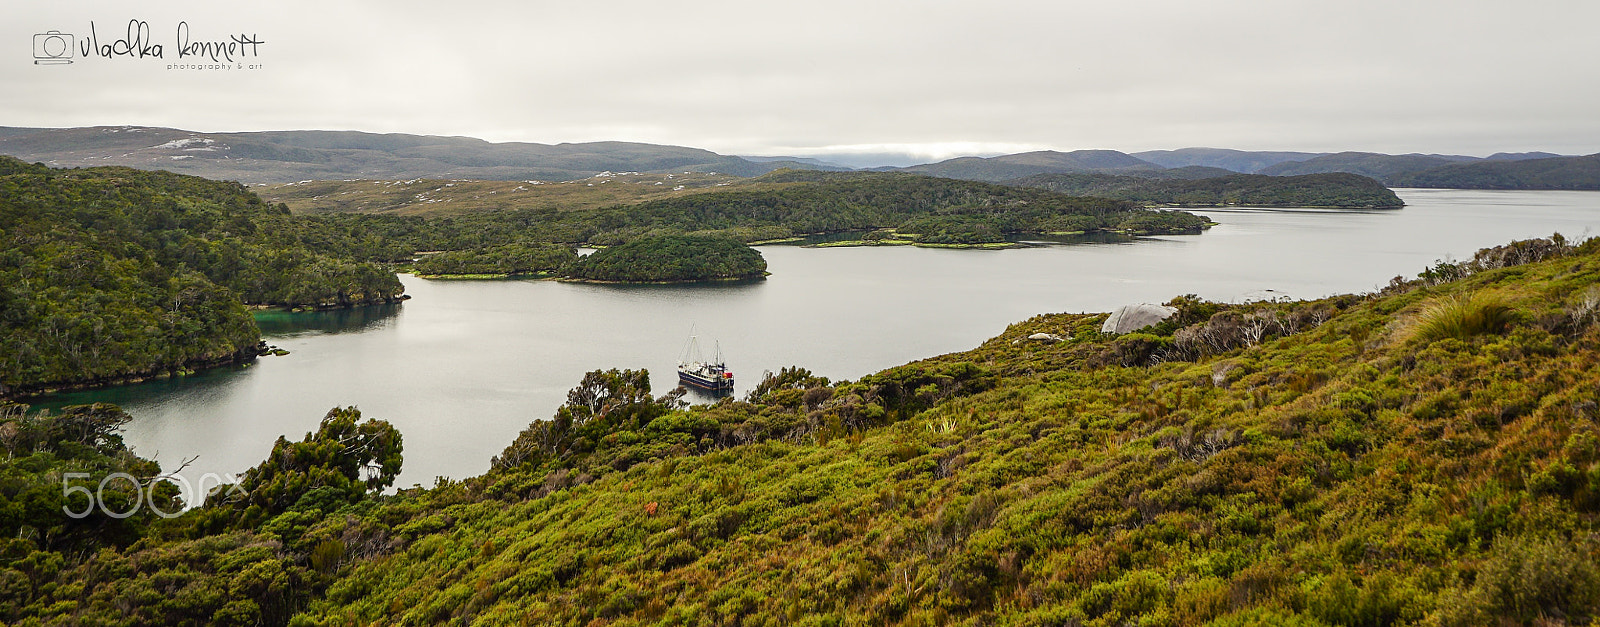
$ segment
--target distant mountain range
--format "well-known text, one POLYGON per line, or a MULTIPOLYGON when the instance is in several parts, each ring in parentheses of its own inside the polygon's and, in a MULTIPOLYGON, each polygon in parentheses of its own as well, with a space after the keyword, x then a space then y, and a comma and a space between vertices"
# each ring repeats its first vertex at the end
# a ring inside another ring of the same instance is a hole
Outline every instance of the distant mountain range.
POLYGON ((209 133, 154 127, 98 127, 59 129, 20 129, 0 127, 0 153, 59 167, 114 165, 163 170, 248 183, 280 183, 304 180, 440 178, 561 181, 588 177, 603 172, 716 172, 751 177, 782 168, 811 169, 849 169, 782 158, 754 161, 695 148, 624 142, 565 143, 552 145, 529 143, 493 143, 474 138, 369 133, 349 131, 296 131, 209 133))
POLYGON ((1204 148, 1185 148, 1176 150, 1162 150, 1131 153, 1135 157, 1168 168, 1178 168, 1188 166, 1204 166, 1224 169, 1239 173, 1256 173, 1265 168, 1287 161, 1301 161, 1321 156, 1327 153, 1243 151, 1228 149, 1204 148))
POLYGON ((1080 150, 1071 152, 1041 151, 985 158, 979 157, 964 157, 928 164, 901 168, 902 171, 940 177, 994 182, 1041 174, 1074 172, 1133 173, 1165 170, 1162 166, 1120 152, 1108 150, 1080 150))
POLYGON ((1282 176, 1342 172, 1368 176, 1390 186, 1483 189, 1600 190, 1600 155, 1570 157, 1539 153, 1498 153, 1486 159, 1448 155, 1388 155, 1375 153, 1345 152, 1294 162, 1282 162, 1261 170, 1260 174, 1282 176))
POLYGON ((1205 148, 1188 148, 1169 151, 1153 151, 1130 154, 1106 150, 1087 150, 1068 152, 1043 151, 985 158, 967 157, 899 169, 904 171, 951 178, 997 182, 1051 174, 1109 174, 1154 179, 1198 180, 1248 173, 1279 177, 1342 173, 1366 176, 1389 186, 1502 189, 1600 189, 1600 156, 1568 157, 1544 153, 1498 153, 1487 158, 1458 155, 1416 154, 1397 155, 1357 152, 1327 154, 1292 152, 1258 152, 1205 148))
POLYGON ((1335 154, 1324 155, 1301 161, 1282 162, 1262 169, 1257 173, 1274 176, 1285 176, 1337 172, 1358 174, 1383 181, 1398 175, 1425 170, 1465 160, 1446 156, 1413 154, 1403 155, 1390 155, 1360 152, 1343 152, 1335 154))
POLYGON ((1385 182, 1398 187, 1414 187, 1490 189, 1600 190, 1600 154, 1578 157, 1528 158, 1516 160, 1489 160, 1444 165, 1419 172, 1398 175, 1385 182))
POLYGON ((739 158, 758 163, 783 163, 790 162, 798 164, 813 166, 815 169, 831 171, 849 171, 857 169, 853 167, 836 162, 804 157, 780 156, 756 156, 740 155, 739 158))
MULTIPOLYGON (((166 128, 123 126, 55 129, 0 127, 0 153, 57 167, 115 165, 164 170, 256 184, 355 179, 371 180, 448 179, 571 181, 607 172, 717 173, 749 178, 779 169, 846 171, 854 169, 826 156, 731 156, 697 148, 625 142, 543 144, 514 142, 494 143, 474 138, 336 131, 291 131, 208 133, 166 128)), ((870 167, 967 180, 998 182, 1045 174, 1097 173, 1160 179, 1196 180, 1242 173, 1282 176, 1352 172, 1389 185, 1511 189, 1600 189, 1600 156, 1566 157, 1543 152, 1494 154, 1487 158, 1456 155, 1250 151, 1210 148, 1186 148, 1128 154, 1112 150, 1040 151, 989 157, 964 157, 900 168, 870 167)))

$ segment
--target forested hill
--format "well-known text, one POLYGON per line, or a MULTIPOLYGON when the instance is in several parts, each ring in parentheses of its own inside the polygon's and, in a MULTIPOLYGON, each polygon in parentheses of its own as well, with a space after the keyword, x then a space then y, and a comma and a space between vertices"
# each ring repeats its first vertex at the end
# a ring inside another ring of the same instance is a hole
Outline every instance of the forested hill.
POLYGON ((1272 176, 1241 174, 1186 180, 1179 180, 1087 173, 1083 174, 1044 174, 1007 181, 1007 185, 1041 188, 1077 196, 1095 196, 1125 200, 1142 205, 1198 207, 1236 205, 1287 207, 1396 208, 1404 205, 1402 200, 1381 183, 1368 177, 1344 173, 1315 174, 1295 176, 1272 176))
MULTIPOLYGON (((559 625, 1007 624, 1020 625, 1587 625, 1600 611, 1600 240, 1576 246, 1555 237, 1487 249, 1465 263, 1439 264, 1378 294, 1234 305, 1175 297, 1176 317, 1144 331, 1112 338, 1099 332, 1105 314, 1052 314, 1019 322, 982 346, 837 383, 794 367, 767 377, 743 400, 686 408, 674 392, 656 397, 643 370, 591 371, 548 420, 538 415, 480 477, 381 494, 401 469, 400 434, 376 417, 337 407, 305 438, 282 438, 236 489, 218 490, 208 505, 166 521, 145 508, 126 518, 65 516, 93 504, 62 487, 63 470, 88 471, 87 486, 116 471, 149 478, 161 471, 124 448, 116 428, 128 418, 111 406, 80 407, 44 417, 0 406, 6 505, 0 512, 0 620, 13 624, 544 624, 559 625)), ((129 511, 129 481, 111 481, 103 490, 109 511, 129 511)), ((170 513, 176 489, 153 482, 144 499, 170 513)))
MULTIPOLYGON (((1013 234, 1117 230, 1141 233, 1196 233, 1207 225, 1203 218, 1185 212, 1147 210, 1119 200, 1074 197, 1049 191, 899 173, 837 173, 782 170, 738 184, 684 196, 600 207, 519 209, 462 213, 425 219, 387 215, 333 214, 306 216, 331 232, 365 233, 392 244, 408 244, 411 250, 447 251, 426 255, 413 266, 420 275, 486 277, 513 275, 566 276, 583 279, 666 281, 759 276, 763 269, 753 262, 760 257, 751 250, 733 254, 718 245, 706 250, 721 261, 685 253, 701 246, 685 246, 678 240, 656 242, 637 249, 644 253, 625 261, 608 261, 605 269, 585 264, 557 246, 587 243, 608 246, 689 234, 708 235, 745 242, 778 240, 808 234, 892 228, 897 242, 945 246, 997 245, 1013 234), (671 257, 674 261, 663 266, 654 262, 671 257)), ((611 256, 598 254, 592 263, 611 256)))
POLYGON ((393 273, 380 266, 332 255, 353 245, 313 246, 326 241, 281 207, 272 207, 237 183, 118 167, 61 170, 0 157, 0 387, 12 393, 44 387, 123 379, 253 356, 259 337, 245 304, 327 307, 391 301, 403 290, 393 273))
POLYGON ((760 252, 735 240, 725 238, 678 235, 668 235, 640 239, 600 250, 572 261, 566 269, 567 276, 574 279, 615 282, 676 282, 759 278, 765 275, 766 263, 760 252))
POLYGON ((439 268, 486 268, 502 264, 487 260, 520 257, 547 271, 560 263, 542 252, 547 244, 615 245, 647 237, 690 234, 713 235, 749 242, 779 239, 805 234, 892 228, 923 243, 977 243, 1002 241, 1007 234, 1117 230, 1145 233, 1196 233, 1207 225, 1204 218, 1180 211, 1154 211, 1112 199, 1074 197, 1049 191, 899 173, 840 173, 781 170, 743 183, 685 196, 601 207, 514 209, 470 212, 428 218, 354 213, 303 216, 304 239, 321 234, 326 246, 373 258, 401 259, 410 251, 455 251, 440 258, 439 268))
POLYGON ((589 212, 564 214, 562 221, 576 221, 595 237, 627 239, 630 235, 660 229, 727 231, 748 240, 797 234, 900 227, 909 232, 932 236, 939 233, 988 237, 1009 233, 1105 230, 1116 229, 1152 232, 1199 232, 1205 221, 1184 212, 1152 212, 1121 201, 1076 197, 1043 190, 900 173, 848 173, 782 170, 753 179, 742 187, 589 212))
POLYGON ((1394 177, 1393 184, 1403 187, 1530 190, 1600 190, 1600 154, 1575 157, 1555 157, 1509 161, 1500 160, 1450 164, 1418 172, 1394 177))
POLYGON ((935 163, 900 168, 899 171, 949 178, 995 182, 1043 173, 1078 172, 1127 173, 1138 172, 1159 172, 1163 167, 1117 151, 1107 150, 1084 150, 1061 152, 1048 150, 990 157, 960 157, 935 163))
POLYGON ((1557 156, 1546 153, 1498 153, 1486 159, 1444 155, 1390 155, 1351 152, 1323 156, 1303 161, 1280 163, 1264 169, 1260 173, 1278 176, 1333 172, 1349 172, 1372 177, 1388 185, 1399 187, 1415 187, 1473 189, 1566 190, 1600 190, 1600 155, 1578 156, 1557 156))
POLYGON ((1393 177, 1452 163, 1457 160, 1468 161, 1472 157, 1409 154, 1405 155, 1394 155, 1360 152, 1343 152, 1311 158, 1303 161, 1282 162, 1262 169, 1259 174, 1278 176, 1289 176, 1320 173, 1341 172, 1358 174, 1386 182, 1393 177))

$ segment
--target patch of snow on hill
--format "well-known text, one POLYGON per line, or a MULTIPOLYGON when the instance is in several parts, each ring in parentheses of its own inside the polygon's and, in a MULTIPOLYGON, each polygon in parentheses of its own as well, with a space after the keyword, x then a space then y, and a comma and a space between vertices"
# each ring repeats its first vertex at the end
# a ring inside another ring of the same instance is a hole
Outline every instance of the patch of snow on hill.
POLYGON ((176 149, 207 150, 211 148, 204 148, 216 143, 212 139, 192 137, 170 141, 156 146, 152 146, 153 149, 176 149), (192 146, 202 146, 202 148, 189 148, 192 146))

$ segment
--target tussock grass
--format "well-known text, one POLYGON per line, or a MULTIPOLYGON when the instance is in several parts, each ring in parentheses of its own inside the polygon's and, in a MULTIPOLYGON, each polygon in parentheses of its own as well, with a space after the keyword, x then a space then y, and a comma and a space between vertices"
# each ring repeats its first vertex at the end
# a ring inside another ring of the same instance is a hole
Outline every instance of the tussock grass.
POLYGON ((1426 343, 1448 338, 1454 338, 1464 340, 1476 335, 1491 333, 1497 334, 1506 330, 1515 319, 1515 309, 1502 299, 1494 296, 1475 295, 1470 297, 1456 296, 1443 299, 1427 307, 1419 316, 1413 329, 1412 339, 1426 343))

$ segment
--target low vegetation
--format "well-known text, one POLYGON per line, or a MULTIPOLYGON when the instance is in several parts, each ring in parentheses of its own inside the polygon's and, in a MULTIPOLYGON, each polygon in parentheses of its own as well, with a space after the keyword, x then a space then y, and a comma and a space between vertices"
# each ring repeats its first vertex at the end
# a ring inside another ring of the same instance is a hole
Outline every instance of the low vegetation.
POLYGON ((564 211, 600 208, 718 190, 741 179, 733 175, 690 172, 639 174, 641 173, 607 173, 568 180, 519 181, 442 179, 378 180, 316 180, 259 187, 254 189, 270 202, 286 204, 296 214, 347 213, 369 213, 436 217, 505 210, 557 210, 564 211))
POLYGON ((104 406, 41 416, 13 407, 0 412, 7 496, 0 523, 0 619, 13 624, 607 624, 1416 625, 1583 625, 1600 618, 1600 312, 1600 241, 1575 246, 1553 237, 1502 248, 1545 251, 1541 261, 1485 252, 1508 263, 1448 278, 1398 279, 1381 293, 1299 302, 1224 304, 1177 297, 1178 315, 1159 325, 1116 338, 1099 333, 1105 315, 1051 314, 1020 322, 978 347, 839 382, 793 367, 767 377, 745 399, 685 408, 678 392, 655 396, 643 371, 595 371, 584 378, 550 420, 538 414, 482 476, 384 495, 376 491, 400 464, 398 433, 338 409, 299 444, 283 440, 234 497, 228 489, 184 516, 65 519, 61 476, 66 470, 99 473, 121 468, 145 482, 161 471, 128 453, 115 436, 120 412, 104 406), (1507 314, 1464 334, 1412 332, 1442 302, 1489 303, 1507 314))
POLYGON ((1457 296, 1444 298, 1426 308, 1419 314, 1415 331, 1415 338, 1423 343, 1450 338, 1466 340, 1476 335, 1502 332, 1515 320, 1516 312, 1512 307, 1498 298, 1478 296, 1472 297, 1457 296))

